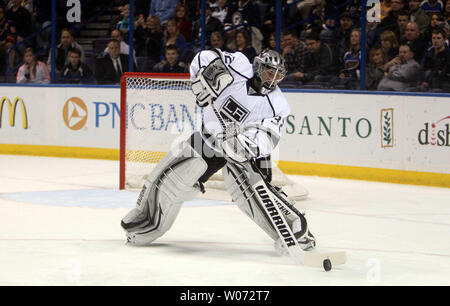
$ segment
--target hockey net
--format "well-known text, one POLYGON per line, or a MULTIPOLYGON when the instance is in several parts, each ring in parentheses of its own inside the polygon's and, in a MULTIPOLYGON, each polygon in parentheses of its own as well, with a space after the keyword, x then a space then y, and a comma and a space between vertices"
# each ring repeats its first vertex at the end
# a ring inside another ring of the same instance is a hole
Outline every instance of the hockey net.
MULTIPOLYGON (((195 98, 190 89, 190 83, 189 74, 124 73, 121 80, 121 111, 121 118, 120 141, 120 189, 140 189, 145 181, 147 176, 171 148, 174 144, 188 138, 194 131, 200 129, 202 120, 203 109, 196 105, 195 98)), ((307 195, 306 189, 291 180, 272 162, 273 172, 272 183, 283 188, 289 196, 297 200, 304 199, 307 195)), ((205 185, 206 190, 225 190, 225 184, 220 170, 207 181, 205 185)))

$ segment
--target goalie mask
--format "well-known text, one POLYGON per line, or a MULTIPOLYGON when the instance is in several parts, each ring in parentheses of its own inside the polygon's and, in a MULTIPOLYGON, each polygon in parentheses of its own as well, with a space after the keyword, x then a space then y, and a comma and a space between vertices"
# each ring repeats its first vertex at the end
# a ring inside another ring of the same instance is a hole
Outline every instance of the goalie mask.
POLYGON ((286 75, 285 61, 282 55, 277 52, 273 50, 265 49, 259 55, 254 58, 253 65, 253 69, 254 75, 257 81, 257 88, 259 92, 264 95, 269 93, 274 90, 278 83, 282 81, 286 75))

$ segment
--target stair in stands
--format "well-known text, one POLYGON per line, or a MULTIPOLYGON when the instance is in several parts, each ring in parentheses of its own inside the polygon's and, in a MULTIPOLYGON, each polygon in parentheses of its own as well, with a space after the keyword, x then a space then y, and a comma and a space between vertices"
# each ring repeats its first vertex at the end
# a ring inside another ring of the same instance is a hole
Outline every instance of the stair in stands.
MULTIPOLYGON (((115 26, 112 23, 113 19, 112 16, 116 16, 120 14, 119 8, 120 0, 116 0, 111 10, 107 9, 93 21, 87 24, 83 28, 80 32, 76 34, 76 40, 83 48, 88 56, 96 56, 99 54, 95 54, 95 40, 103 40, 109 38, 109 32, 115 26)), ((96 6, 93 10, 95 12, 100 12, 104 7, 100 6, 96 6)))

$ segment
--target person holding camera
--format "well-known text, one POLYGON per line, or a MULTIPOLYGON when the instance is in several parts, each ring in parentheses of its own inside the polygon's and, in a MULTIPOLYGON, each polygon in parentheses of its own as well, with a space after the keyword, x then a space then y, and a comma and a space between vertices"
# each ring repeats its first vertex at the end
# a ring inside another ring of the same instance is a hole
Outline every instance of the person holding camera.
POLYGON ((24 53, 24 64, 19 68, 16 79, 16 83, 33 83, 46 84, 50 83, 50 76, 46 64, 36 59, 34 51, 32 48, 27 48, 24 53))

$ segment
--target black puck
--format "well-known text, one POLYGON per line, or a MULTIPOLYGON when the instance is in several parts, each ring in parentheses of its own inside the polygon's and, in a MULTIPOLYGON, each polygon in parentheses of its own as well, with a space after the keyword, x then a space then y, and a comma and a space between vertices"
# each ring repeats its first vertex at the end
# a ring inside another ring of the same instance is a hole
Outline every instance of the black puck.
POLYGON ((332 266, 331 262, 328 258, 323 261, 323 266, 324 270, 328 272, 329 271, 331 270, 332 266))

